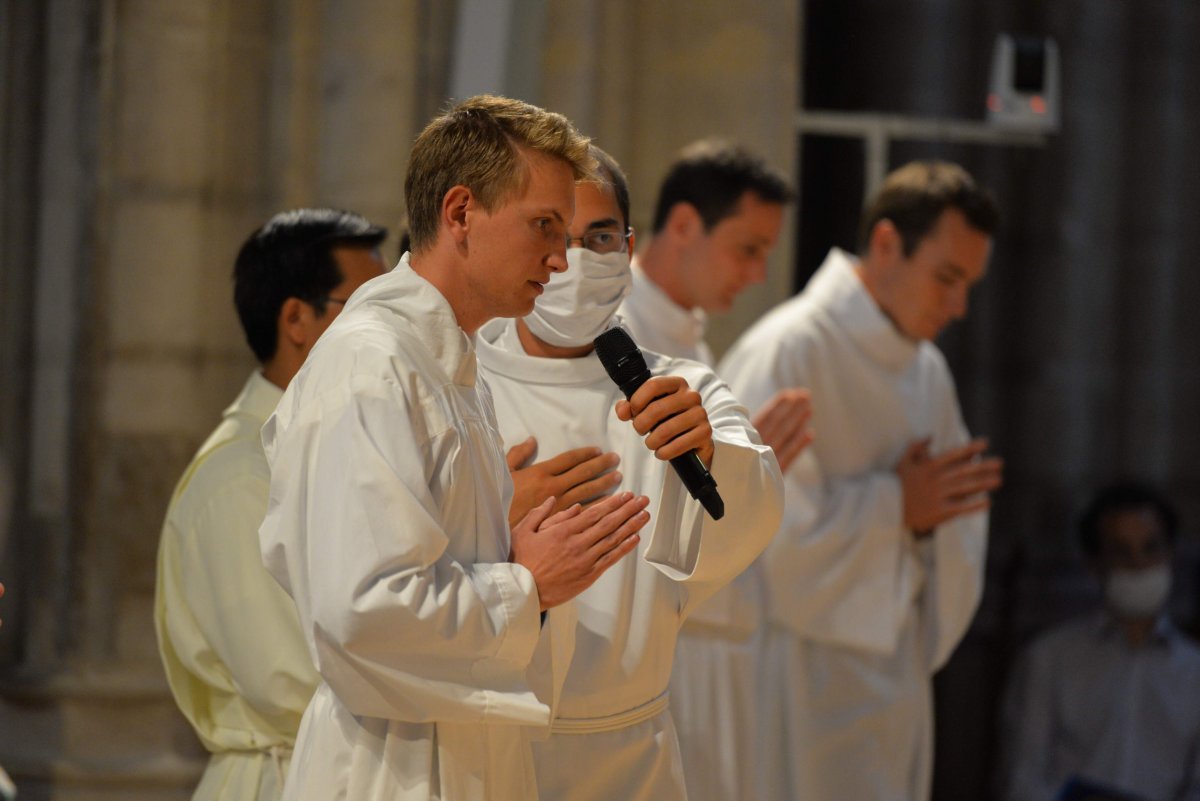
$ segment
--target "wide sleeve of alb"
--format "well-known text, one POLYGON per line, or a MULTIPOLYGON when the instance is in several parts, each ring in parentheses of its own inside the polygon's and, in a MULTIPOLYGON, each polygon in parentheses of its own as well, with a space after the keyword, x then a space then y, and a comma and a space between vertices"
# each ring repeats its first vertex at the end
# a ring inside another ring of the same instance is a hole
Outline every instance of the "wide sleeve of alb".
POLYGON ((685 614, 745 570, 763 550, 778 527, 783 508, 782 479, 773 451, 762 443, 745 410, 726 385, 712 371, 694 363, 673 361, 668 369, 680 369, 694 390, 699 392, 713 431, 714 449, 711 471, 726 509, 722 520, 713 520, 688 492, 672 468, 665 469, 663 492, 644 558, 669 578, 685 585, 680 610, 685 614))
MULTIPOLYGON (((883 653, 892 653, 908 615, 920 569, 908 534, 902 525, 902 493, 898 478, 891 470, 869 469, 853 475, 830 476, 822 466, 816 446, 809 446, 792 464, 784 476, 785 505, 779 532, 771 541, 762 560, 773 619, 801 637, 883 653)), ((762 408, 775 394, 784 389, 813 386, 805 368, 805 342, 768 333, 741 340, 726 356, 718 369, 750 409, 762 408)), ((825 446, 835 447, 837 430, 816 431, 825 446)), ((815 408, 823 401, 814 397, 815 408)))
POLYGON ((885 653, 892 653, 908 613, 913 590, 912 547, 902 525, 902 494, 897 477, 889 471, 872 470, 853 476, 826 478, 816 454, 808 451, 795 461, 785 477, 786 502, 782 527, 765 554, 764 567, 774 617, 800 636, 885 653))
MULTIPOLYGON (((923 639, 928 650, 928 664, 931 673, 944 665, 968 629, 982 597, 987 547, 989 518, 985 511, 952 519, 936 527, 930 542, 922 544, 921 555, 926 565, 926 580, 922 600, 922 624, 925 628, 923 639)), ((950 373, 938 353, 936 368, 930 373, 935 384, 930 394, 940 409, 932 444, 934 454, 960 446, 969 442, 969 434, 963 421, 950 373)))
POLYGON ((346 386, 328 387, 324 394, 298 398, 294 416, 283 430, 273 417, 264 431, 273 470, 269 512, 261 534, 264 561, 294 598, 319 671, 341 702, 354 714, 414 722, 445 721, 544 725, 549 719, 548 699, 538 699, 526 674, 540 635, 539 600, 531 574, 524 567, 501 561, 507 554, 507 529, 447 533, 436 489, 458 482, 501 481, 471 456, 485 451, 475 439, 489 436, 485 423, 432 417, 427 397, 416 400, 396 383, 351 372, 346 386), (498 550, 504 555, 487 563, 473 560, 485 542, 498 550))

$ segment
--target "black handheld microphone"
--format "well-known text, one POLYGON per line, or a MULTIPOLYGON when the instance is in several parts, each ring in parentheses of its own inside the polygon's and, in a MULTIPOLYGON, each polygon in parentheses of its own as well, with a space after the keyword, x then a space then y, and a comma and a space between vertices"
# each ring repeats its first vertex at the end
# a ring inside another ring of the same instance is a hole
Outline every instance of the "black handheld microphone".
MULTIPOLYGON (((651 376, 641 351, 623 328, 613 327, 594 339, 596 353, 611 379, 615 382, 628 400, 651 376)), ((720 520, 724 514, 724 504, 717 490, 717 484, 693 450, 669 461, 691 496, 698 501, 714 520, 720 520)))

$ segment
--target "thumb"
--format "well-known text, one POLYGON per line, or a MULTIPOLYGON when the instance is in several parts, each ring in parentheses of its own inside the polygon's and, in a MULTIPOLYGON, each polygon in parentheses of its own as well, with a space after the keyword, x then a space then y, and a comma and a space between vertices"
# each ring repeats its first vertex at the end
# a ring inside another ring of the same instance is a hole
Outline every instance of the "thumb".
POLYGON ((553 511, 556 500, 555 496, 550 496, 537 506, 531 509, 526 515, 522 522, 528 525, 530 531, 537 531, 553 511))
POLYGON ((513 446, 506 454, 506 461, 509 471, 513 472, 519 469, 526 461, 532 457, 536 450, 537 444, 536 439, 531 436, 524 441, 513 446))
POLYGON ((624 421, 628 421, 632 419, 631 408, 630 403, 626 400, 618 400, 615 409, 616 414, 619 420, 624 421))
POLYGON ((926 438, 915 440, 909 444, 904 453, 901 461, 920 461, 928 457, 928 451, 931 441, 927 436, 926 438))

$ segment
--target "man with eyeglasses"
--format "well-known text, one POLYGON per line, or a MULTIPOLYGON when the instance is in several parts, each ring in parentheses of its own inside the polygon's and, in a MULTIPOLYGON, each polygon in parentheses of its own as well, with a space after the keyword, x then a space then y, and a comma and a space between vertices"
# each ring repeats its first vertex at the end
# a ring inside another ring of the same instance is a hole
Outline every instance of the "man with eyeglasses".
POLYGON ((268 507, 269 473, 259 431, 318 339, 358 287, 385 271, 378 249, 387 232, 356 214, 330 209, 299 209, 276 215, 247 239, 237 256, 234 272, 234 298, 245 336, 259 362, 221 422, 194 457, 175 490, 166 517, 159 548, 155 616, 160 653, 174 698, 211 756, 193 799, 278 800, 301 718, 319 681, 291 600, 263 567, 257 534, 268 507))
MULTIPOLYGON (((760 442, 743 409, 709 367, 645 351, 652 377, 626 402, 594 352, 593 339, 608 328, 630 286, 629 194, 625 178, 613 158, 592 146, 603 181, 576 184, 575 217, 568 231, 567 271, 553 276, 527 317, 493 322, 481 328, 477 343, 481 369, 493 394, 501 436, 508 445, 533 435, 546 452, 591 446, 613 452, 619 459, 608 476, 623 489, 648 496, 652 533, 639 545, 636 557, 621 561, 577 598, 576 645, 549 740, 533 744, 540 801, 680 801, 687 798, 680 755, 667 695, 676 636, 685 615, 751 563, 775 531, 781 516, 781 477, 771 451, 760 442), (709 466, 730 514, 714 522, 690 496, 666 460, 692 450, 709 466)), ((524 477, 519 469, 514 476, 519 499, 524 477)))

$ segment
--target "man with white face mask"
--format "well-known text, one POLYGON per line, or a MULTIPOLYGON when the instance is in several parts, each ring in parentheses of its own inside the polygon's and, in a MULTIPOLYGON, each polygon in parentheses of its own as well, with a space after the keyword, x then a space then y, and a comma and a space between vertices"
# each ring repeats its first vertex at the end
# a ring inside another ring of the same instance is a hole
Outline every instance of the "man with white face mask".
POLYGON ((1018 801, 1059 797, 1070 784, 1089 799, 1200 799, 1200 649, 1172 626, 1165 611, 1171 588, 1172 547, 1177 528, 1176 513, 1168 500, 1146 486, 1123 482, 1099 492, 1080 522, 1081 543, 1103 590, 1103 610, 1044 634, 1029 647, 1014 673, 1005 702, 1003 798, 1018 801))
MULTIPOLYGON (((533 748, 540 801, 669 801, 686 798, 680 755, 666 695, 677 633, 685 614, 748 566, 776 530, 782 511, 781 478, 774 455, 761 441, 729 389, 705 365, 644 352, 653 377, 626 402, 593 351, 592 339, 608 328, 631 284, 627 186, 619 168, 608 155, 594 148, 605 183, 577 183, 567 271, 553 276, 529 316, 517 321, 498 320, 481 328, 477 345, 481 370, 493 393, 499 427, 506 447, 533 435, 548 454, 589 445, 618 454, 621 488, 649 496, 652 533, 639 546, 637 558, 622 561, 577 599, 576 651, 565 681, 551 737, 533 748), (709 466, 729 513, 714 522, 687 493, 666 460, 692 450, 709 466)), ((513 476, 520 497, 521 471, 513 476)))

